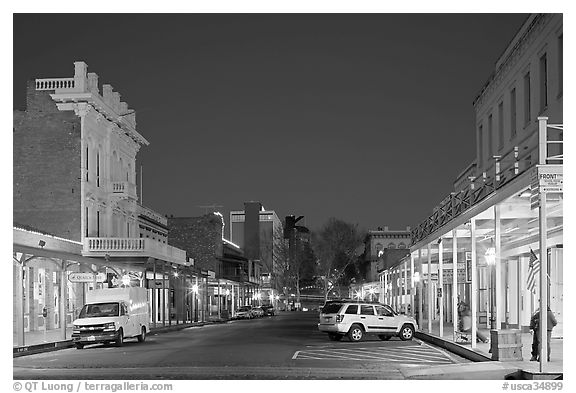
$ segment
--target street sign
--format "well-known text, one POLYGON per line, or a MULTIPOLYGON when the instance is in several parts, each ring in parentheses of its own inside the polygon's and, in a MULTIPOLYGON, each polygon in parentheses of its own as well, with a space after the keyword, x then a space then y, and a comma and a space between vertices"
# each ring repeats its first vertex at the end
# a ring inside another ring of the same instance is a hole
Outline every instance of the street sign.
MULTIPOLYGON (((83 283, 94 282, 95 274, 90 272, 73 272, 68 275, 68 281, 76 283, 83 283)), ((106 273, 97 273, 96 276, 96 282, 102 282, 106 281, 106 273)))
POLYGON ((169 280, 155 279, 148 279, 146 280, 147 288, 152 289, 156 289, 169 288, 169 280))
POLYGON ((563 193, 563 171, 561 165, 543 165, 538 167, 538 178, 539 182, 540 192, 555 193, 563 193))
POLYGON ((530 197, 531 209, 537 209, 540 205, 540 193, 563 193, 563 169, 562 165, 552 165, 548 164, 546 165, 538 165, 532 169, 530 189, 531 193, 530 197))

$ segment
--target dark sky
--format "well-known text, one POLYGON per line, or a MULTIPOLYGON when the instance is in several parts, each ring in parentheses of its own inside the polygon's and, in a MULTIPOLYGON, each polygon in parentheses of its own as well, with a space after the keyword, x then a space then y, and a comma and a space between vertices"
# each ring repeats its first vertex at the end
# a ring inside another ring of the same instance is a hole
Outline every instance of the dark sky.
POLYGON ((14 108, 23 109, 26 80, 47 77, 73 77, 73 61, 82 60, 99 76, 100 84, 109 83, 137 113, 138 131, 151 142, 138 153, 138 166, 143 165, 143 204, 163 214, 193 216, 205 213, 199 206, 217 204, 226 217, 229 210, 243 209, 243 201, 258 200, 281 217, 288 214, 305 215, 308 227, 318 228, 330 217, 337 217, 371 230, 383 225, 395 229, 418 225, 451 190, 454 179, 475 157, 472 101, 493 70, 494 64, 527 15, 523 14, 129 14, 40 15, 14 15, 14 108))

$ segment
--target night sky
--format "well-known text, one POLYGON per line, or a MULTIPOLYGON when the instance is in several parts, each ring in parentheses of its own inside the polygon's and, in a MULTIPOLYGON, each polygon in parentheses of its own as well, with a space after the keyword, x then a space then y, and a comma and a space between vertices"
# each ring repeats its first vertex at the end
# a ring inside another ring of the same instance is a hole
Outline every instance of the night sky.
POLYGON ((229 211, 243 209, 243 201, 256 200, 282 217, 288 214, 305 215, 307 227, 318 228, 330 217, 338 217, 368 230, 384 225, 396 230, 420 224, 452 189, 455 178, 475 157, 473 99, 492 72, 496 61, 528 15, 524 14, 194 14, 40 15, 14 15, 14 109, 24 109, 26 79, 74 76, 73 61, 84 60, 90 72, 98 73, 100 84, 108 82, 137 113, 137 130, 151 143, 138 152, 138 170, 143 166, 143 204, 163 214, 198 216, 206 211, 198 206, 217 204, 226 218, 229 211))

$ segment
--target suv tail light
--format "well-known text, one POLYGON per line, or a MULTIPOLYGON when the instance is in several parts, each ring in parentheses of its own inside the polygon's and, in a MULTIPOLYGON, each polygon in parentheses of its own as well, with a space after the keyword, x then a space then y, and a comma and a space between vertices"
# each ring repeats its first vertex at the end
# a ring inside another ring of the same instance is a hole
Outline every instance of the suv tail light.
POLYGON ((344 315, 339 315, 341 314, 337 315, 336 316, 336 322, 342 322, 344 317, 344 315))

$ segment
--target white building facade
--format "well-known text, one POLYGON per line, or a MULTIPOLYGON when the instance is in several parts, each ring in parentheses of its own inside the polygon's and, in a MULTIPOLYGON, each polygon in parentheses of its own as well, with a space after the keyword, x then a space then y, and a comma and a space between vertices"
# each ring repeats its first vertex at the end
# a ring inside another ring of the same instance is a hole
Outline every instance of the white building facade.
MULTIPOLYGON (((552 337, 563 337, 563 110, 562 106, 563 58, 563 23, 561 14, 533 14, 526 21, 498 60, 493 74, 474 101, 476 120, 476 155, 471 164, 456 178, 454 191, 434 209, 434 213, 413 230, 410 256, 389 270, 405 270, 411 295, 403 298, 405 303, 418 318, 422 329, 444 337, 444 324, 452 324, 454 340, 459 326, 458 305, 462 303, 470 308, 472 317, 472 348, 476 346, 477 333, 481 330, 497 330, 512 328, 527 331, 531 315, 543 301, 550 306, 558 321, 552 337), (544 261, 533 285, 528 284, 531 271, 539 261, 544 261)), ((392 291, 399 290, 394 281, 392 291)))

